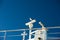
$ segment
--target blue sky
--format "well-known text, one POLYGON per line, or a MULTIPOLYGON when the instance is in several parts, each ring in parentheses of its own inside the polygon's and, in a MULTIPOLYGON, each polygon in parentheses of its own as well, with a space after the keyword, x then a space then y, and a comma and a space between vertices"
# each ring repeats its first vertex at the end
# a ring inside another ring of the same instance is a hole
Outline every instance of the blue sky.
POLYGON ((21 26, 24 27, 22 26, 26 27, 24 26, 26 22, 27 22, 30 17, 37 20, 38 21, 42 21, 45 25, 46 26, 59 26, 60 24, 60 18, 59 20, 60 16, 60 1, 58 0, 0 0, 0 28, 1 26, 0 30, 1 29, 6 29, 7 26, 9 29, 12 28, 13 30, 16 26, 16 28, 21 28, 21 26), (18 26, 20 27, 17 27, 18 26), (3 27, 4 28, 2 28, 2 27, 3 27), (11 26, 11 27, 10 27, 10 26, 11 26))
POLYGON ((25 28, 29 28, 25 26, 25 23, 28 22, 30 17, 37 20, 36 24, 38 24, 34 26, 36 27, 37 25, 39 28, 38 22, 41 21, 43 22, 46 27, 51 26, 60 26, 60 0, 0 0, 0 30, 4 30, 13 29, 18 29, 22 28, 20 29, 25 28))

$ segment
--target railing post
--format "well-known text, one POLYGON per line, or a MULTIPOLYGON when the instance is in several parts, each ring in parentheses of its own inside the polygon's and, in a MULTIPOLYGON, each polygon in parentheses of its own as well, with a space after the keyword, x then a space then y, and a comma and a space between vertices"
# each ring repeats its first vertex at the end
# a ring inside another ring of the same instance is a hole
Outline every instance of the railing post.
POLYGON ((5 40, 6 40, 6 32, 5 30, 4 39, 5 40))
POLYGON ((23 36, 23 39, 21 40, 25 40, 25 36, 28 34, 25 32, 25 29, 24 31, 21 35, 23 36))

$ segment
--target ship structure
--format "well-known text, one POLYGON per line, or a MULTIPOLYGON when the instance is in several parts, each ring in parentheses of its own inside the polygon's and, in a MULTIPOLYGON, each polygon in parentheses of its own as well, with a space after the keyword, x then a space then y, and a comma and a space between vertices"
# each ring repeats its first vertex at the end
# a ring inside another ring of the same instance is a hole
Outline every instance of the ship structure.
POLYGON ((26 26, 30 27, 29 28, 29 40, 47 40, 47 30, 42 23, 43 22, 39 22, 38 21, 39 25, 41 25, 41 29, 38 29, 34 31, 32 31, 33 29, 33 23, 37 22, 35 21, 37 20, 33 20, 30 18, 31 21, 27 23, 26 22, 26 26), (34 34, 34 38, 31 38, 32 34, 34 34))
MULTIPOLYGON (((30 21, 24 24, 28 27, 30 28, 28 29, 22 29, 10 30, 0 30, 0 33, 4 33, 4 36, 0 36, 0 38, 3 37, 4 39, 5 40, 6 40, 7 37, 18 36, 22 36, 22 40, 42 40, 47 40, 47 29, 55 29, 53 28, 57 29, 55 28, 60 28, 60 26, 58 27, 50 27, 46 28, 41 21, 37 23, 42 27, 40 28, 33 28, 33 26, 36 21, 35 19, 31 19, 30 17, 30 21), (6 35, 10 32, 18 32, 19 31, 23 31, 21 34, 17 35, 6 35), (27 33, 26 31, 29 30, 28 32, 30 33, 27 33), (34 37, 32 39, 32 34, 34 37), (28 38, 26 39, 26 36, 28 36, 28 38)), ((51 38, 50 36, 50 39, 59 39, 57 38, 51 38)), ((55 33, 49 33, 51 34, 55 34, 55 33)), ((56 33, 56 35, 57 34, 59 33, 56 33)))

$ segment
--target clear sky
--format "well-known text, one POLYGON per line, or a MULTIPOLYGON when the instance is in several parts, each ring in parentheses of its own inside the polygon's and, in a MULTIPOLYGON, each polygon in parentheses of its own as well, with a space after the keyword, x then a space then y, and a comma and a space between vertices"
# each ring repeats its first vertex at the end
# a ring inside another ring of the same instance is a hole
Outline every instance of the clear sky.
POLYGON ((37 27, 38 26, 39 28, 38 22, 41 21, 43 22, 46 27, 56 26, 60 26, 60 0, 0 0, 0 30, 14 29, 18 29, 22 28, 20 29, 25 28, 29 28, 25 26, 25 23, 28 22, 30 17, 37 20, 37 23, 35 24, 38 24, 34 26, 37 27))

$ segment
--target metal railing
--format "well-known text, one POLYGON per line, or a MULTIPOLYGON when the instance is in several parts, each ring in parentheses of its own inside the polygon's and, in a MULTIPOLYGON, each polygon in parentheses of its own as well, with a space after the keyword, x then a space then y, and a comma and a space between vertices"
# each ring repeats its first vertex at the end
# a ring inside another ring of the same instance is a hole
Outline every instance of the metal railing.
MULTIPOLYGON (((18 36, 22 36, 24 35, 18 34, 19 35, 15 34, 17 35, 7 35, 8 32, 18 32, 19 31, 20 32, 21 31, 25 32, 30 29, 18 29, 14 30, 0 30, 0 33, 4 33, 4 35, 2 36, 0 36, 1 37, 5 38, 3 39, 6 40, 6 37, 18 36)), ((57 29, 55 28, 59 29, 58 28, 60 29, 60 26, 55 26, 57 27, 47 27, 48 31, 50 29, 57 29)), ((48 37, 48 39, 60 39, 60 37, 48 37)), ((57 32, 53 33, 47 33, 50 34, 59 34, 60 36, 60 32, 57 32)), ((38 30, 42 28, 40 28, 34 28, 31 30, 38 30)), ((28 35, 27 33, 26 35, 28 35)), ((32 35, 34 35, 33 33, 32 35)), ((38 35, 38 34, 37 33, 37 35, 38 35)), ((22 39, 23 39, 23 38, 22 37, 22 39)))

